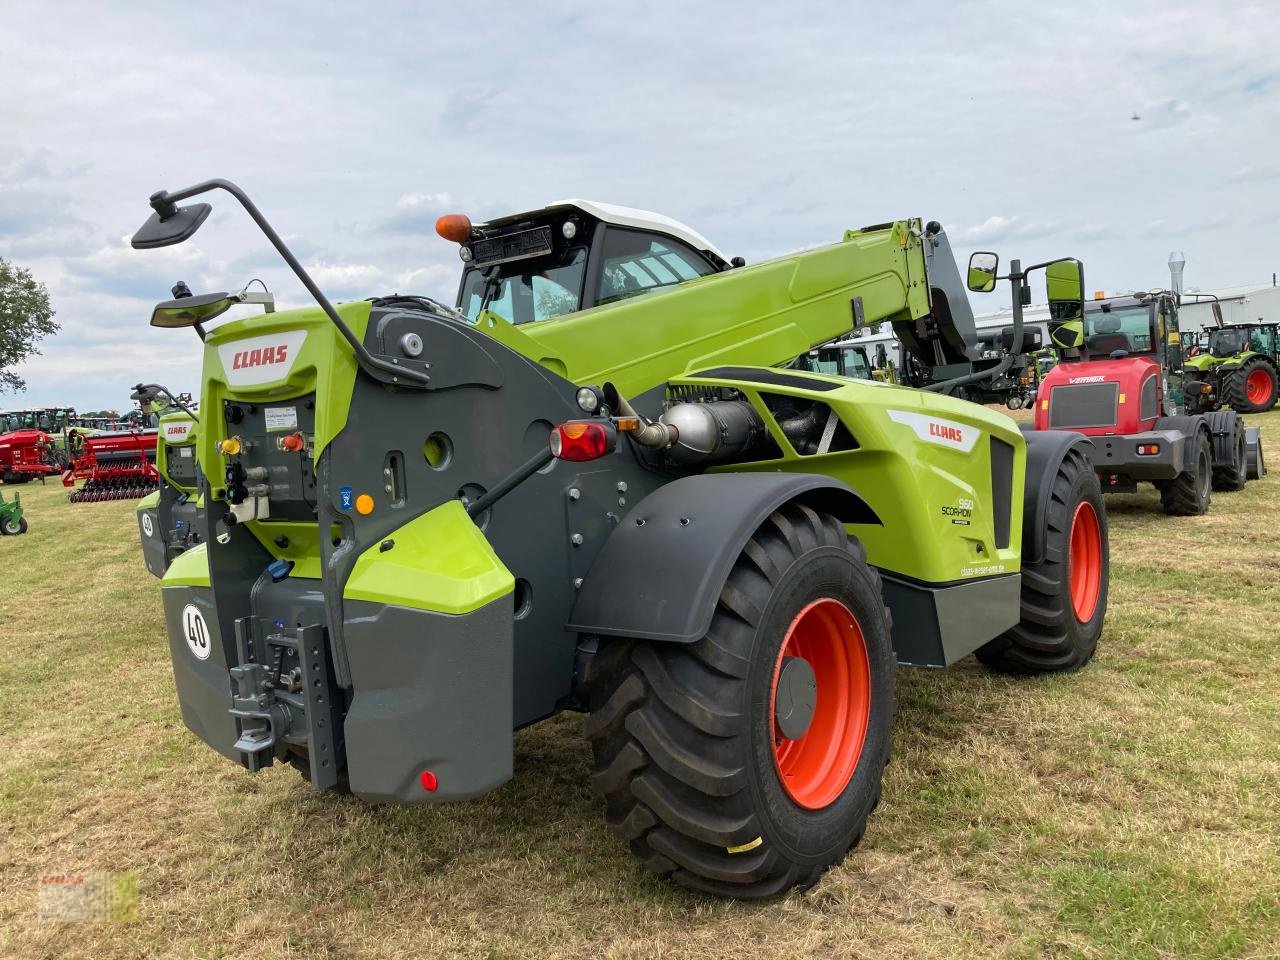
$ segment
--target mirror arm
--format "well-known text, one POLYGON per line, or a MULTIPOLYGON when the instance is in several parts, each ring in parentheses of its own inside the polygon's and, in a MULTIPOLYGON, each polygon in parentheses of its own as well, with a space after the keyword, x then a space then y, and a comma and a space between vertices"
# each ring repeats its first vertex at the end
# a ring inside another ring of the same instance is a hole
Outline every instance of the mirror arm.
POLYGON ((150 198, 152 209, 163 218, 175 214, 177 202, 217 189, 224 190, 237 199, 351 347, 360 366, 368 370, 379 370, 394 377, 397 381, 404 380, 424 386, 431 381, 427 373, 397 365, 373 356, 342 319, 333 306, 246 193, 233 183, 224 179, 212 179, 175 192, 159 191, 150 198))
POLYGON ((193 322, 192 326, 198 335, 202 343, 206 340, 207 335, 205 329, 199 320, 193 322))

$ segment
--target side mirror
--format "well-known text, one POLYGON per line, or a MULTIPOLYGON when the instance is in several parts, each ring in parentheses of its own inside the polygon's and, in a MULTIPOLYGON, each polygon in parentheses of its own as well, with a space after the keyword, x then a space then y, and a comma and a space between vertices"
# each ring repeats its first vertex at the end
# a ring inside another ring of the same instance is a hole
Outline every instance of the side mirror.
POLYGON ((970 291, 977 292, 990 292, 994 290, 996 282, 999 263, 999 258, 997 254, 989 252, 975 252, 970 257, 967 274, 967 286, 970 291))
POLYGON ((191 237, 208 217, 212 208, 209 203, 198 203, 183 207, 177 207, 171 203, 157 205, 153 197, 153 206, 158 208, 131 239, 131 246, 136 249, 153 249, 183 242, 191 237))
POLYGON ((166 328, 179 328, 202 324, 219 316, 241 301, 236 295, 222 292, 195 296, 188 296, 160 303, 155 306, 150 322, 152 326, 166 328))
POLYGON ((1045 271, 1047 300, 1049 305, 1051 318, 1062 321, 1074 320, 1082 317, 1084 310, 1084 292, 1083 267, 1080 261, 1072 259, 1065 259, 1048 264, 1045 271))

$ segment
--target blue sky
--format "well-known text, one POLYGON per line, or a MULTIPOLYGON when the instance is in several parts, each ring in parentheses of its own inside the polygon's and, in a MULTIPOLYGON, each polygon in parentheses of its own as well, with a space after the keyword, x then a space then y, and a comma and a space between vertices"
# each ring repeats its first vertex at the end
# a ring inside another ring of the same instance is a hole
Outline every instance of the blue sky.
MULTIPOLYGON (((864 4, 637 3, 339 4, 334 3, 88 4, 8 0, 0 49, 0 255, 30 268, 49 286, 63 331, 23 368, 28 393, 0 396, 0 406, 60 402, 87 408, 128 406, 129 385, 142 379, 195 390, 200 370, 194 335, 148 327, 149 308, 180 278, 199 291, 234 289, 261 276, 286 306, 307 298, 245 216, 224 197, 194 242, 160 251, 131 251, 126 238, 145 219, 149 193, 221 175, 245 187, 334 299, 398 292, 453 298, 458 270, 455 248, 432 233, 436 215, 458 209, 479 220, 574 195, 653 209, 686 221, 730 253, 754 260, 837 239, 844 228, 915 215, 945 223, 960 257, 979 247, 1028 260, 1070 254, 1084 259, 1089 289, 1126 290, 1167 284, 1167 252, 1186 251, 1188 285, 1205 288, 1268 279, 1280 266, 1280 24, 1267 5, 1165 2, 1037 4, 996 2, 864 4)), ((980 309, 1006 306, 994 297, 977 302, 980 309)))

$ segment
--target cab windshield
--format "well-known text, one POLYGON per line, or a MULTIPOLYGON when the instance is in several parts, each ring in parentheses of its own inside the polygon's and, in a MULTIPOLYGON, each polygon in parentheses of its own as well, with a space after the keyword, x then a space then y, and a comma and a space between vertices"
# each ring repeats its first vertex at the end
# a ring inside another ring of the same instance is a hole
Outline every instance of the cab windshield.
POLYGON ((1152 325, 1153 310, 1148 306, 1143 305, 1103 311, 1086 311, 1083 318, 1084 330, 1083 347, 1094 357, 1110 355, 1114 350, 1124 350, 1130 353, 1145 353, 1154 351, 1154 339, 1152 325))
MULTIPOLYGON (((581 302, 587 255, 584 245, 567 248, 553 265, 548 266, 543 257, 536 261, 518 261, 498 267, 500 288, 486 309, 513 324, 519 324, 555 318, 578 310, 581 302)), ((487 268, 470 267, 464 274, 461 310, 473 322, 477 319, 484 296, 487 268)))

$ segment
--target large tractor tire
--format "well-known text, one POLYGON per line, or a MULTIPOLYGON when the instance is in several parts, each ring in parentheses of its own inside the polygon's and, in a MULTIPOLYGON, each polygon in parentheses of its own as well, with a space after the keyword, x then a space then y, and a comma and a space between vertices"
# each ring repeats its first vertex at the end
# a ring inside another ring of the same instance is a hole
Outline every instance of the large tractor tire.
POLYGON ((25 534, 28 529, 28 524, 25 517, 19 518, 9 517, 0 522, 0 533, 7 535, 18 535, 25 534))
POLYGON ((859 843, 878 799, 890 747, 896 663, 878 574, 867 564, 865 551, 835 517, 791 503, 774 512, 744 548, 723 587, 708 633, 691 644, 614 640, 602 646, 591 672, 591 714, 584 728, 594 753, 593 785, 605 798, 608 824, 646 868, 690 888, 739 899, 768 899, 812 884, 859 843))
MULTIPOLYGON (((977 650, 977 658, 991 669, 1006 673, 1025 675, 1069 671, 1083 667, 1095 654, 1107 608, 1109 573, 1109 543, 1106 513, 1099 480, 1088 457, 1078 449, 1072 449, 1059 465, 1050 492, 1042 560, 1023 564, 1021 586, 1021 615, 1019 624, 977 650)), ((1030 532, 1024 532, 1024 548, 1031 542, 1030 532)))
POLYGON ((1223 410, 1205 416, 1213 436, 1212 489, 1224 491, 1237 491, 1243 489, 1246 483, 1248 458, 1244 425, 1234 410, 1223 410))
POLYGON ((1260 413, 1269 411, 1276 406, 1278 394, 1278 379, 1276 367, 1266 358, 1259 354, 1249 358, 1238 368, 1224 378, 1223 397, 1225 403, 1239 413, 1260 413))
POLYGON ((1197 431, 1189 443, 1191 453, 1190 467, 1171 480, 1162 482, 1159 486, 1162 508, 1166 514, 1177 516, 1195 516, 1204 514, 1208 510, 1211 500, 1212 476, 1212 448, 1209 436, 1204 431, 1197 431))

